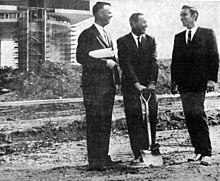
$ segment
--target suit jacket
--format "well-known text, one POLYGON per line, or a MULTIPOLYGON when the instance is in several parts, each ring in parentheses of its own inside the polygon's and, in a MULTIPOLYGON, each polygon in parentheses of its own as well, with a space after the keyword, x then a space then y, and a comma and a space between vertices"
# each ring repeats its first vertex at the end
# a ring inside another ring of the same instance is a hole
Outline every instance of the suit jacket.
POLYGON ((156 44, 154 38, 150 37, 149 35, 145 34, 141 36, 141 47, 142 51, 140 52, 139 52, 135 41, 131 33, 128 34, 122 37, 117 40, 118 51, 118 55, 120 67, 122 70, 122 88, 127 89, 132 92, 136 90, 136 89, 134 85, 137 81, 138 82, 142 85, 148 86, 146 85, 148 85, 150 81, 157 81, 158 73, 158 65, 156 57, 156 44))
MULTIPOLYGON (((76 54, 76 58, 79 63, 82 64, 83 68, 82 79, 82 85, 84 92, 88 93, 92 93, 92 92, 100 94, 109 92, 111 90, 115 90, 115 83, 119 84, 119 77, 118 70, 116 65, 114 69, 111 69, 106 66, 106 61, 102 59, 89 56, 89 52, 95 50, 107 48, 112 47, 113 49, 112 41, 109 41, 110 45, 107 45, 99 32, 95 26, 96 25, 92 25, 91 27, 83 31, 80 35, 78 40, 78 44, 76 54)), ((108 57, 111 59, 115 61, 115 57, 108 57)))
POLYGON ((198 27, 198 28, 194 35, 191 43, 187 46, 185 39, 185 35, 186 31, 181 32, 175 36, 173 54, 172 53, 171 74, 171 81, 177 84, 180 92, 186 92, 190 91, 194 92, 207 90, 206 89, 208 79, 217 82, 219 62, 219 58, 218 49, 214 32, 210 29, 198 27))

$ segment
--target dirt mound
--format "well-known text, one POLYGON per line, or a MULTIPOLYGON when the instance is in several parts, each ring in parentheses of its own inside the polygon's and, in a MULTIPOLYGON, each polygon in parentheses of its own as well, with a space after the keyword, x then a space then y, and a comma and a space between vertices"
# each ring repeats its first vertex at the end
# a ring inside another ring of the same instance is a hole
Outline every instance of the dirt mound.
POLYGON ((82 97, 81 84, 81 77, 82 69, 80 65, 73 64, 69 63, 54 63, 47 61, 43 63, 39 73, 32 72, 23 73, 19 73, 13 76, 11 82, 6 86, 13 91, 12 93, 5 95, 5 101, 29 100, 46 99, 69 98, 78 97, 82 97))

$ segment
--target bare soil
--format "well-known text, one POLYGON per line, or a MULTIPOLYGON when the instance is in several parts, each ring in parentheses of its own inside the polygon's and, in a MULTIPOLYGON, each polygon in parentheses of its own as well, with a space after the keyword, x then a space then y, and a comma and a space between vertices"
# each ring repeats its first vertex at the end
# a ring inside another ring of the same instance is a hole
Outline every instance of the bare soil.
MULTIPOLYGON (((164 180, 171 181, 202 181, 212 181, 220 180, 220 143, 219 141, 220 137, 219 126, 215 126, 210 128, 212 143, 213 147, 212 166, 202 166, 197 163, 190 163, 186 162, 188 156, 192 155, 193 151, 190 144, 187 129, 180 130, 158 131, 158 141, 161 145, 161 152, 163 156, 164 164, 163 166, 158 168, 154 167, 148 168, 134 168, 129 166, 129 162, 132 158, 131 150, 127 133, 122 131, 118 131, 112 134, 111 138, 110 153, 113 159, 117 160, 120 159, 123 163, 104 172, 91 171, 87 171, 86 148, 86 140, 74 141, 68 141, 60 143, 52 143, 48 146, 40 146, 35 149, 31 149, 26 153, 13 153, 8 155, 2 156, 1 161, 0 170, 1 180, 15 180, 19 181, 32 180, 151 180, 160 181, 164 180)), ((31 141, 30 145, 36 143, 31 141)))
POLYGON ((125 180, 186 181, 215 181, 220 180, 220 140, 219 109, 212 110, 213 107, 217 108, 219 101, 218 96, 213 100, 207 100, 206 104, 209 109, 207 113, 209 118, 211 139, 213 148, 212 166, 203 166, 198 163, 188 163, 187 158, 193 154, 193 152, 187 130, 184 125, 184 117, 180 111, 181 105, 179 101, 171 101, 170 98, 166 99, 159 104, 160 111, 159 114, 159 122, 157 136, 157 140, 161 145, 160 150, 162 154, 164 163, 162 167, 138 168, 131 167, 129 163, 133 157, 128 136, 123 112, 123 108, 120 101, 115 105, 114 111, 110 150, 113 160, 121 160, 122 163, 103 172, 91 171, 87 171, 87 155, 85 135, 85 122, 84 111, 82 105, 69 105, 49 106, 44 105, 39 107, 34 106, 23 108, 18 107, 11 112, 9 117, 2 115, 0 119, 0 180, 20 181, 31 180, 96 180, 125 180))
MULTIPOLYGON (((133 157, 127 132, 123 108, 123 104, 122 100, 116 103, 114 110, 110 150, 111 157, 115 160, 121 159, 122 163, 103 172, 91 171, 87 171, 87 155, 85 135, 85 113, 82 105, 69 103, 63 104, 38 105, 26 106, 0 106, 0 180, 20 181, 33 180, 51 181, 70 180, 123 180, 186 181, 216 181, 220 180, 220 119, 219 94, 207 100, 206 105, 213 151, 212 162, 214 163, 210 166, 203 166, 198 163, 187 163, 187 158, 193 154, 193 151, 185 124, 180 101, 173 97, 162 98, 159 107, 157 140, 161 145, 161 151, 164 163, 162 167, 138 168, 130 167, 129 162, 133 157)), ((33 72, 28 72, 28 74, 19 74, 9 71, 1 82, 6 81, 5 86, 13 91, 9 94, 0 96, 0 102, 28 100, 56 99, 80 97, 82 94, 80 85, 81 70, 80 66, 55 64, 46 61, 38 75, 33 72)), ((170 61, 165 60, 161 60, 159 65, 160 71, 158 86, 158 94, 166 94, 170 92, 170 61)))

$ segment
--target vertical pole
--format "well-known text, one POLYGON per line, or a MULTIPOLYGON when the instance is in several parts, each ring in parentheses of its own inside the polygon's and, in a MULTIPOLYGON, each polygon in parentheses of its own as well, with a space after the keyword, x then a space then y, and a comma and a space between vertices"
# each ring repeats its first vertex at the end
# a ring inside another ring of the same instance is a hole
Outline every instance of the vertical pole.
POLYGON ((43 23, 44 31, 43 46, 43 52, 42 53, 43 57, 42 61, 45 62, 46 56, 46 42, 47 38, 46 40, 47 34, 47 14, 46 9, 43 9, 43 23))
POLYGON ((1 70, 1 66, 2 56, 2 48, 1 50, 2 41, 0 39, 0 68, 1 70))
POLYGON ((30 20, 29 13, 29 9, 27 9, 26 20, 27 23, 26 28, 27 28, 26 35, 26 39, 27 47, 26 45, 27 49, 26 48, 27 52, 27 57, 26 55, 27 66, 26 70, 29 71, 29 65, 30 67, 29 63, 30 64, 29 60, 30 62, 29 57, 29 36, 30 30, 29 32, 30 28, 29 25, 30 27, 29 18, 30 20))

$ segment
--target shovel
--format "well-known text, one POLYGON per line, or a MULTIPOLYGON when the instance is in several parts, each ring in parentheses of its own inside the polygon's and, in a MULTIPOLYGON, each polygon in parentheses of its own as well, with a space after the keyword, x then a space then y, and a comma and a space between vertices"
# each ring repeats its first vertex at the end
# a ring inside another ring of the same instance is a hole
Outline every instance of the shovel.
POLYGON ((163 161, 162 156, 159 152, 159 154, 154 154, 151 149, 152 145, 151 129, 149 117, 149 107, 148 102, 151 96, 151 93, 147 99, 147 101, 141 93, 140 97, 142 108, 143 120, 147 127, 148 137, 149 145, 148 150, 141 150, 141 154, 143 161, 146 166, 147 167, 154 166, 156 167, 161 166, 163 165, 163 161))

